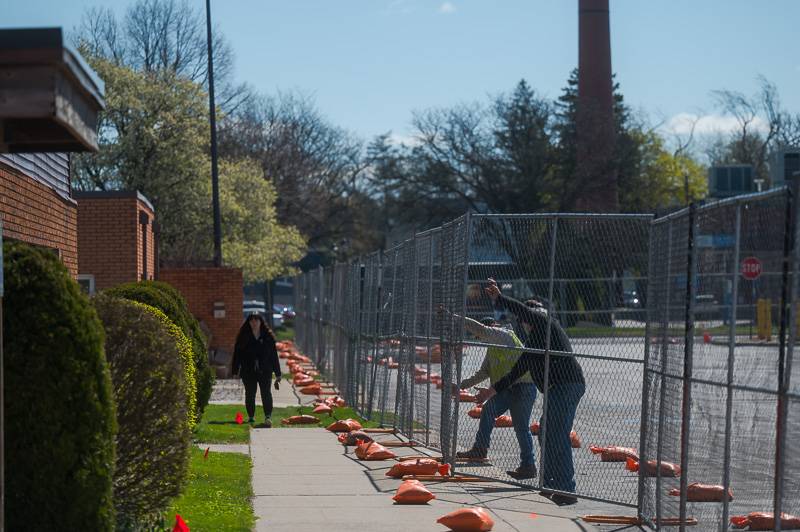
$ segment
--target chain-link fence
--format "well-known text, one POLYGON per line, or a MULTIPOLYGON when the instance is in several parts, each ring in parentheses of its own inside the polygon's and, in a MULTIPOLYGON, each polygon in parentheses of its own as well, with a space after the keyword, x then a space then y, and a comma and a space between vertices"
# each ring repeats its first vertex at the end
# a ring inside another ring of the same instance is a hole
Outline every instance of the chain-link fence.
POLYGON ((685 209, 657 220, 647 215, 540 214, 526 215, 469 215, 414 237, 390 249, 299 276, 296 281, 297 342, 362 416, 392 427, 411 440, 441 452, 444 459, 463 472, 637 508, 646 522, 657 527, 663 518, 696 518, 701 529, 726 530, 731 516, 757 511, 799 512, 800 386, 791 363, 795 331, 796 269, 792 196, 788 188, 685 209), (734 491, 734 500, 699 504, 687 487, 696 482, 721 485, 734 491), (603 460, 588 447, 623 447, 633 459, 640 455, 642 466, 603 460), (498 392, 479 409, 469 395, 492 383, 498 392), (470 459, 456 454, 472 448, 476 451, 470 459))
POLYGON ((800 458, 793 435, 798 435, 797 420, 797 398, 790 386, 791 361, 796 327, 792 301, 796 301, 794 244, 795 207, 790 190, 783 189, 689 208, 654 222, 651 233, 650 318, 651 341, 647 352, 644 413, 647 430, 642 441, 642 459, 667 463, 651 477, 642 475, 642 513, 654 524, 664 518, 695 519, 709 530, 727 530, 731 517, 756 512, 800 512, 800 488, 797 475, 800 458), (734 494, 713 504, 693 502, 688 486, 693 483, 720 485, 734 494), (753 339, 749 331, 760 301, 770 307, 767 338, 753 339), (671 475, 672 464, 680 468, 680 476, 671 475))

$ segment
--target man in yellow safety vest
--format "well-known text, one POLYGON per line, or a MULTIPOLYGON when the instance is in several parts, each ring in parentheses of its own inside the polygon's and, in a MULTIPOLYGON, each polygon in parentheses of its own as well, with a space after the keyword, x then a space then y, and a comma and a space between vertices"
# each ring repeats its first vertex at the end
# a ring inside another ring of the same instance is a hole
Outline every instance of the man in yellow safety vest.
MULTIPOLYGON (((529 426, 537 391, 530 374, 526 373, 503 392, 493 396, 483 405, 478 429, 473 446, 470 450, 456 453, 457 457, 463 459, 486 459, 496 418, 509 410, 520 449, 520 466, 515 470, 506 472, 513 478, 519 480, 535 478, 537 473, 533 448, 533 441, 529 426)), ((492 385, 499 381, 515 366, 523 350, 523 343, 513 331, 502 327, 491 317, 485 318, 480 322, 464 316, 465 329, 488 345, 485 357, 479 369, 470 377, 463 380, 457 388, 465 389, 475 386, 488 378, 492 385)), ((460 318, 454 314, 453 318, 460 318)))

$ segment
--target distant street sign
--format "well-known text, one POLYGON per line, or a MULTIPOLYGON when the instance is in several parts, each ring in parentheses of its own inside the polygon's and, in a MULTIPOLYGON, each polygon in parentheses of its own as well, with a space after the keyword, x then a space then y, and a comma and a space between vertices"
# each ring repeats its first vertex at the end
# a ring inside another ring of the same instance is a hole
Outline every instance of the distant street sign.
POLYGON ((741 267, 741 275, 748 280, 755 280, 761 275, 763 268, 761 261, 756 257, 751 256, 742 260, 741 267))

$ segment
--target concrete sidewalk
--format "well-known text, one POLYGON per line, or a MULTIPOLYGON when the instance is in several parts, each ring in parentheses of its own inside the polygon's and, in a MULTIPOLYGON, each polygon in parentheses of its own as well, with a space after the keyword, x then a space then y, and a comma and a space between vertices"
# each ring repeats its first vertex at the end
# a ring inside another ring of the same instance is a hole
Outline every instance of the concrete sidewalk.
MULTIPOLYGON (((401 481, 386 477, 385 473, 396 461, 361 462, 336 441, 335 435, 321 428, 299 429, 254 429, 251 433, 251 454, 253 461, 254 508, 257 518, 257 530, 282 531, 311 530, 342 531, 446 531, 445 527, 436 523, 436 519, 456 509, 467 506, 483 506, 489 510, 495 522, 494 532, 523 530, 574 531, 596 529, 579 520, 572 507, 559 507, 537 493, 496 482, 466 483, 425 483, 437 498, 426 505, 395 505, 391 498, 401 481)), ((418 449, 394 448, 397 455, 421 454, 418 449)), ((377 439, 396 439, 391 435, 378 435, 377 439)))
MULTIPOLYGON (((291 376, 285 360, 281 359, 281 368, 284 378, 281 382, 280 390, 271 389, 273 398, 273 406, 277 408, 312 404, 316 397, 299 394, 285 378, 291 376)), ((214 385, 209 403, 212 404, 239 404, 243 405, 245 400, 244 393, 244 387, 240 379, 217 379, 214 385)), ((260 395, 257 392, 256 402, 257 408, 260 412, 260 395)), ((273 419, 273 423, 281 421, 273 419)))

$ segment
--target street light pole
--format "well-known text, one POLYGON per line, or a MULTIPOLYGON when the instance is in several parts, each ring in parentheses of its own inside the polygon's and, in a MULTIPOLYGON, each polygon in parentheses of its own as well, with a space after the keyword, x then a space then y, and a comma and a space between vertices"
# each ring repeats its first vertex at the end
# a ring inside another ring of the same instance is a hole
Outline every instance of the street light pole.
POLYGON ((214 234, 214 267, 222 267, 221 232, 221 217, 220 213, 218 171, 217 150, 216 120, 213 69, 212 42, 212 33, 210 0, 206 0, 207 32, 208 72, 209 106, 210 118, 211 144, 212 195, 214 234))

